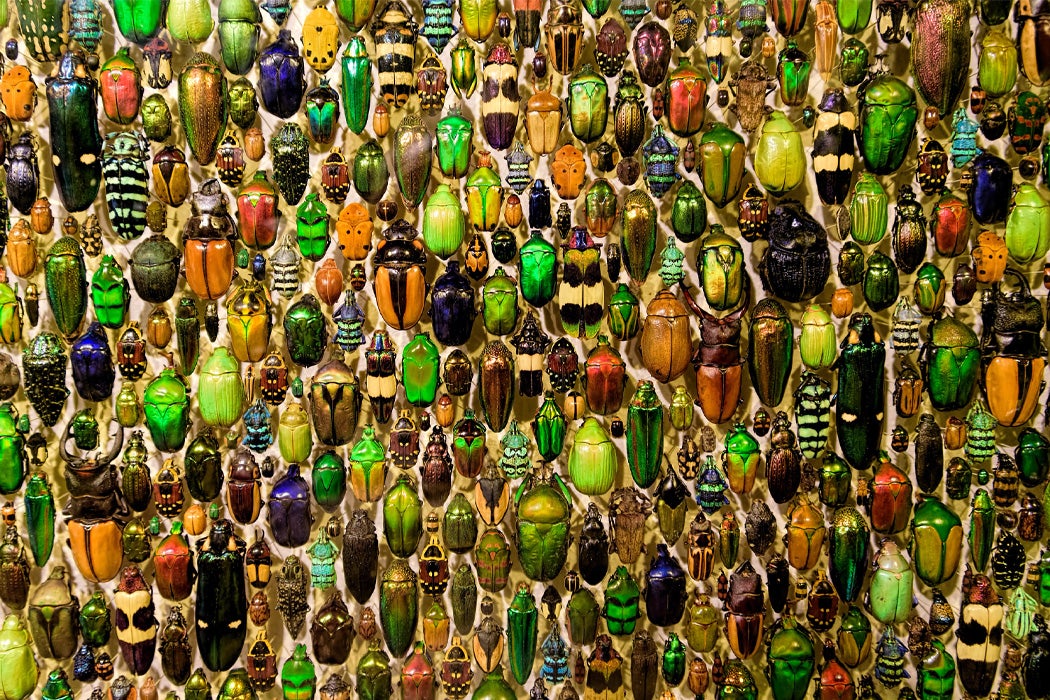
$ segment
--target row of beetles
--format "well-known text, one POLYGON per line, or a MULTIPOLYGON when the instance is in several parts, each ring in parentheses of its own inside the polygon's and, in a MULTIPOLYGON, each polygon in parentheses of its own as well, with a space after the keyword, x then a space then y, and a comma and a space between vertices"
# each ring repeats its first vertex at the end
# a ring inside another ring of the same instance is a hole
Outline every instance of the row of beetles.
POLYGON ((0 423, 0 603, 0 700, 49 699, 250 700, 279 691, 286 700, 520 698, 669 700, 687 694, 724 700, 882 697, 1050 697, 1050 550, 1044 551, 1050 447, 1039 411, 1045 376, 1044 309, 1034 292, 1050 245, 1050 150, 1041 140, 1049 109, 1039 89, 1050 80, 1050 4, 1044 0, 819 0, 710 1, 513 0, 338 1, 310 8, 282 0, 14 0, 0 85, 4 277, 0 289, 0 423))

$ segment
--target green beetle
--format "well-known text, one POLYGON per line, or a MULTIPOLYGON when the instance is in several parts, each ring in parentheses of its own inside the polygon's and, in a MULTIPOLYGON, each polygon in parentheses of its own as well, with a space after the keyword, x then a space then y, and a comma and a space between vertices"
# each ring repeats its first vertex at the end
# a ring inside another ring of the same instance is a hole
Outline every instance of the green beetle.
POLYGON ((868 606, 875 618, 884 624, 904 623, 911 614, 914 604, 913 590, 914 574, 910 564, 905 558, 896 542, 888 538, 883 540, 875 557, 872 576, 869 583, 868 606))
POLYGON ((507 583, 510 570, 512 565, 510 548, 504 535, 499 529, 489 528, 482 534, 474 548, 473 556, 477 572, 478 583, 486 592, 497 593, 503 590, 507 583))
POLYGON ((744 260, 744 253, 737 239, 727 235, 721 225, 715 223, 711 228, 711 233, 702 239, 698 253, 696 266, 700 274, 700 279, 705 298, 709 306, 716 311, 725 311, 739 307, 745 291, 745 280, 747 276, 744 260))
POLYGON ((640 597, 640 590, 637 583, 625 566, 620 564, 608 580, 605 591, 605 600, 601 614, 606 619, 609 633, 618 636, 630 635, 634 632, 637 620, 641 617, 639 605, 640 597))
POLYGON ((568 86, 568 107, 570 128, 574 136, 585 144, 589 144, 602 137, 606 129, 609 110, 609 89, 605 78, 595 71, 590 64, 586 64, 570 78, 568 86))
POLYGON ((553 391, 547 391, 543 402, 538 410, 532 425, 538 451, 545 462, 552 462, 562 453, 567 426, 567 419, 556 399, 553 391))
POLYGON ((529 304, 537 308, 541 308, 554 298, 557 288, 557 256, 555 246, 544 237, 541 230, 533 229, 529 239, 519 249, 519 278, 522 296, 529 304))
POLYGON ((904 81, 887 73, 878 73, 859 92, 860 105, 858 135, 859 146, 867 169, 877 175, 888 175, 899 169, 907 155, 916 132, 915 126, 919 116, 915 93, 904 81))
POLYGON ((356 192, 367 202, 374 204, 381 200, 386 192, 389 181, 389 170, 383 148, 372 138, 360 146, 354 158, 353 165, 353 176, 352 181, 356 192))
POLYGON ((900 284, 898 268, 890 257, 876 250, 868 258, 862 282, 862 292, 865 300, 872 311, 878 312, 890 307, 897 301, 900 291, 900 284))
POLYGON ((519 314, 518 301, 518 288, 516 282, 507 276, 504 268, 497 268, 484 284, 481 293, 483 322, 487 332, 494 335, 506 335, 512 333, 516 327, 519 314))
POLYGON ((644 282, 651 268, 657 245, 657 208, 651 197, 641 188, 636 188, 627 193, 624 199, 621 214, 621 235, 620 244, 623 263, 631 279, 640 284, 644 282))
MULTIPOLYGON (((226 77, 215 58, 204 52, 199 52, 193 55, 179 76, 178 105, 186 140, 195 159, 202 165, 210 164, 214 160, 218 146, 225 132, 228 113, 228 86, 226 77)), ((210 24, 210 9, 206 3, 205 8, 210 24)))
POLYGON ((643 380, 639 384, 629 404, 627 415, 626 437, 628 465, 635 483, 643 489, 648 489, 659 476, 663 455, 664 420, 662 404, 651 381, 643 380))
POLYGON ((28 632, 20 616, 13 613, 5 617, 0 633, 0 665, 3 669, 3 673, 0 677, 0 699, 5 700, 23 700, 29 696, 35 688, 38 677, 38 666, 32 649, 28 632))
POLYGON ((0 341, 10 344, 15 344, 20 342, 22 338, 23 320, 23 303, 16 290, 6 283, 0 282, 0 341))
POLYGON ((189 425, 189 388, 172 367, 164 369, 146 388, 143 397, 143 403, 146 425, 156 448, 165 452, 173 452, 181 449, 185 441, 189 425))
POLYGON ((1002 29, 995 29, 988 32, 981 42, 981 49, 978 63, 977 82, 989 98, 996 99, 1009 93, 1016 83, 1018 50, 1015 43, 1002 29))
POLYGON ((1018 467, 1020 482, 1029 488, 1034 488, 1045 482, 1050 471, 1050 441, 1037 430, 1030 428, 1026 428, 1020 433, 1014 455, 1018 467))
POLYGON ((932 405, 939 411, 953 411, 965 408, 970 402, 977 383, 980 360, 979 342, 976 333, 967 325, 950 316, 932 320, 927 329, 927 341, 922 347, 920 354, 920 366, 932 405))
POLYGON ((79 618, 80 630, 85 642, 97 647, 107 646, 112 632, 112 616, 106 596, 100 591, 96 591, 80 609, 79 618))
POLYGON ((921 313, 927 315, 932 315, 940 311, 943 307, 947 290, 947 286, 944 274, 936 265, 930 262, 925 262, 917 269, 913 290, 916 305, 921 313))
POLYGON ((723 123, 714 122, 701 138, 698 155, 701 183, 708 198, 720 209, 736 199, 740 191, 746 169, 746 159, 747 149, 742 137, 723 123))
POLYGON ((636 336, 640 329, 640 302, 627 284, 620 283, 611 298, 609 304, 608 324, 611 335, 620 340, 626 341, 636 336))
POLYGON ((971 560, 977 571, 984 571, 991 555, 995 537, 995 509, 991 497, 986 489, 979 488, 973 496, 970 519, 970 524, 967 539, 971 560))
POLYGON ((807 694, 815 667, 814 644, 808 632, 796 622, 793 617, 783 617, 777 622, 768 638, 766 653, 767 664, 765 671, 775 700, 803 700, 807 694))
POLYGON ((125 278, 121 268, 113 256, 108 254, 103 256, 98 269, 92 277, 91 286, 91 298, 95 311, 96 317, 100 324, 107 328, 114 329, 122 327, 124 323, 130 303, 130 293, 129 282, 125 278))
POLYGON ((0 493, 7 495, 17 493, 21 488, 26 475, 28 459, 25 447, 25 436, 19 428, 19 413, 12 403, 5 403, 0 406, 0 493))
POLYGON ((242 416, 245 399, 244 385, 240 377, 240 364, 226 347, 218 347, 203 365, 198 386, 199 395, 198 400, 202 419, 207 426, 229 428, 242 416))
POLYGON ((383 520, 384 534, 389 547, 395 556, 407 558, 414 553, 423 534, 422 502, 417 493, 415 482, 408 473, 401 473, 393 487, 386 492, 383 498, 383 520))
POLYGON ((618 470, 618 457, 616 447, 599 421, 593 417, 588 417, 576 432, 572 442, 568 460, 568 474, 576 490, 585 495, 596 496, 605 494, 613 487, 618 470))
POLYGON ((1010 255, 1018 264, 1026 266, 1045 257, 1050 247, 1050 203, 1045 200, 1034 185, 1022 182, 1015 190, 1011 208, 1006 223, 1005 240, 1007 249, 1010 255))
POLYGON ((36 564, 41 567, 49 561, 55 542, 55 530, 56 508, 51 486, 44 472, 36 472, 30 476, 26 486, 24 499, 26 523, 29 539, 29 546, 36 564))
POLYGON ((861 84, 868 75, 869 71, 870 53, 866 44, 853 36, 843 42, 840 54, 840 75, 844 84, 851 87, 861 84))
POLYGON ((567 559, 570 540, 570 524, 571 506, 557 478, 547 473, 539 473, 525 480, 516 494, 516 507, 517 529, 515 541, 522 570, 529 579, 542 582, 550 581, 559 574, 567 559))
POLYGON ((672 205, 671 218, 671 227, 679 241, 688 244, 699 238, 707 228, 707 210, 706 199, 699 189, 689 180, 683 180, 677 191, 672 205))
POLYGON ((864 575, 867 568, 870 530, 863 516, 854 507, 843 507, 836 510, 832 517, 829 533, 829 576, 840 598, 847 602, 854 602, 859 595, 864 581, 864 575))
POLYGON ((336 5, 336 9, 339 16, 348 26, 352 32, 357 33, 368 24, 369 20, 372 16, 376 5, 375 0, 337 0, 336 5))
POLYGON ((749 494, 753 488, 761 460, 761 450, 758 442, 742 423, 735 423, 725 436, 724 449, 721 457, 723 468, 726 474, 730 489, 735 493, 742 495, 749 494))
MULTIPOLYGON (((950 700, 955 697, 956 663, 954 657, 945 651, 943 642, 935 638, 932 642, 933 653, 925 657, 919 667, 917 685, 916 689, 923 700, 950 700)), ((997 696, 1005 700, 1003 686, 1007 685, 1009 674, 1004 674, 997 696)))
POLYGON ((381 627, 388 647, 394 656, 401 657, 411 647, 418 621, 418 605, 419 597, 417 576, 405 559, 395 559, 383 574, 379 594, 379 611, 381 627))
POLYGON ((422 236, 427 249, 442 260, 446 260, 455 254, 462 244, 466 234, 466 222, 458 197, 454 195, 447 184, 441 184, 427 200, 423 213, 422 236))
POLYGON ((774 407, 779 405, 783 399, 793 362, 793 349, 794 345, 793 326, 785 308, 775 298, 762 299, 755 307, 751 316, 747 363, 752 385, 764 405, 774 407))
POLYGON ((218 9, 218 31, 222 61, 228 71, 237 75, 244 75, 250 71, 256 59, 262 18, 258 5, 252 0, 221 0, 218 9))
MULTIPOLYGON (((349 468, 350 486, 357 500, 364 502, 376 502, 382 497, 386 470, 385 460, 386 452, 382 444, 376 439, 374 427, 366 424, 361 437, 354 445, 349 456, 349 468)), ((397 551, 407 551, 400 548, 406 546, 410 538, 406 538, 397 551)), ((410 494, 405 494, 404 503, 411 504, 410 494)), ((408 524, 407 520, 402 520, 402 526, 408 524)), ((407 533, 403 527, 398 532, 407 533)), ((398 485, 403 484, 399 478, 398 485)), ((387 505, 384 500, 384 510, 387 505)))
POLYGON ((778 55, 776 70, 781 100, 787 106, 799 106, 804 102, 809 89, 810 75, 812 68, 812 62, 804 51, 799 48, 796 41, 789 39, 785 47, 778 55))
POLYGON ((292 402, 281 411, 278 426, 277 437, 279 449, 283 460, 289 463, 304 463, 309 458, 313 443, 312 433, 309 418, 306 412, 299 402, 292 402))
POLYGON ((309 367, 321 362, 329 338, 326 320, 316 297, 312 294, 307 294, 286 310, 283 324, 288 355, 294 363, 303 367, 309 367))
POLYGON ((606 178, 598 178, 591 183, 584 198, 584 219, 589 232, 596 237, 607 235, 611 232, 616 220, 618 206, 616 191, 606 178))
POLYGON ((326 206, 315 192, 310 192, 296 210, 296 230, 298 247, 302 255, 309 260, 316 262, 323 258, 331 241, 330 230, 330 217, 326 206))
POLYGON ((435 401, 437 389, 440 383, 439 370, 440 355, 437 347, 430 338, 429 333, 419 332, 405 347, 402 353, 402 381, 407 399, 410 404, 417 407, 427 407, 435 401))
POLYGON ((157 35, 163 26, 163 20, 166 3, 159 3, 148 0, 116 0, 112 6, 119 30, 125 39, 141 46, 157 35))
POLYGON ((469 41, 465 37, 450 51, 451 66, 450 75, 453 88, 459 96, 469 99, 477 86, 477 63, 475 50, 469 41))
POLYGON ((691 649, 698 653, 709 653, 714 649, 718 639, 719 630, 723 622, 722 616, 711 603, 707 595, 697 590, 697 594, 692 604, 687 607, 686 628, 686 639, 691 649))
POLYGON ((597 633, 597 627, 601 612, 593 593, 588 588, 580 586, 578 576, 573 571, 566 578, 566 586, 570 591, 570 597, 566 609, 570 639, 575 646, 594 644, 597 633), (574 581, 575 590, 569 584, 570 579, 574 581))
POLYGON ((486 232, 494 230, 498 223, 503 197, 503 188, 499 176, 492 167, 491 158, 486 152, 478 153, 477 167, 467 180, 465 187, 468 213, 471 223, 475 229, 486 232))
POLYGON ((833 364, 837 356, 837 344, 836 331, 830 315, 822 305, 813 304, 808 306, 801 319, 801 330, 799 338, 800 357, 804 365, 813 371, 828 368, 833 364))
POLYGON ((523 582, 519 586, 516 593, 507 610, 507 643, 509 660, 512 674, 520 685, 524 685, 531 674, 537 646, 539 614, 529 584, 523 582))
POLYGON ((338 508, 343 502, 347 489, 347 470, 343 460, 338 454, 332 451, 327 451, 314 460, 313 467, 311 471, 311 489, 315 500, 322 509, 331 512, 338 508))
POLYGON ((64 669, 59 668, 50 672, 44 686, 41 691, 41 696, 42 700, 73 700, 74 697, 73 692, 68 682, 66 673, 64 669))
POLYGON ((222 456, 219 450, 219 443, 210 430, 201 430, 187 447, 184 460, 184 472, 187 486, 192 497, 202 503, 216 499, 220 494, 224 479, 222 469, 222 456))
POLYGON ((850 234, 860 245, 873 245, 882 240, 888 229, 889 198, 884 188, 872 174, 866 172, 861 174, 855 186, 849 209, 851 225, 850 234))
POLYGON ((862 32, 868 25, 871 18, 873 6, 872 0, 843 0, 835 5, 839 26, 845 34, 852 35, 862 32))
POLYGON ((748 669, 740 660, 732 659, 725 665, 723 675, 724 680, 716 692, 716 700, 758 700, 758 690, 753 677, 748 669))
POLYGON ((954 578, 961 557, 963 532, 960 518, 940 500, 930 497, 925 497, 914 510, 911 526, 911 539, 909 550, 916 574, 928 586, 937 586, 954 578))
POLYGON ((870 622, 859 607, 851 604, 843 617, 837 635, 837 658, 852 667, 857 667, 866 661, 871 654, 872 644, 872 630, 870 622))
POLYGON ((45 259, 45 284, 49 305, 57 327, 61 334, 69 341, 76 337, 86 313, 88 300, 87 287, 87 274, 83 251, 77 239, 69 236, 62 236, 50 249, 45 259))
POLYGON ((666 685, 670 687, 677 687, 685 676, 686 668, 686 646, 675 632, 670 632, 664 648, 661 660, 661 672, 666 685))
MULTIPOLYGON (((230 85, 228 91, 229 115, 234 124, 244 129, 250 128, 255 122, 258 112, 259 104, 256 90, 253 84, 246 78, 242 77, 230 85)), ((163 97, 157 93, 147 98, 147 102, 154 97, 160 97, 163 102, 163 97)), ((166 102, 163 108, 167 109, 166 102)))
MULTIPOLYGON (((473 506, 463 492, 457 492, 445 510, 442 531, 446 547, 452 552, 461 553, 469 552, 476 544, 478 532, 477 517, 473 506)), ((455 614, 455 606, 453 608, 455 614)))
POLYGON ((773 110, 763 124, 762 131, 754 157, 754 165, 756 176, 764 189, 774 196, 782 196, 793 190, 803 182, 807 168, 807 161, 804 154, 801 136, 783 112, 773 110))
POLYGON ((453 111, 438 121, 435 130, 437 146, 438 165, 442 173, 447 177, 457 179, 465 177, 469 169, 472 151, 472 142, 474 130, 473 123, 464 117, 458 111, 453 111))

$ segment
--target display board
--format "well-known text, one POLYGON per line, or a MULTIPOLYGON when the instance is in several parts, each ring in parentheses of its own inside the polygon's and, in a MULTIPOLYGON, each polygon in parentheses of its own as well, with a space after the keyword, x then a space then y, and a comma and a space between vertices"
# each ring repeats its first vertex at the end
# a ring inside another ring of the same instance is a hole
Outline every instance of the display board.
POLYGON ((231 696, 460 698, 775 697, 1046 696, 1048 639, 1039 615, 1050 598, 1041 546, 1050 445, 1045 436, 1044 262, 1050 238, 1044 163, 1046 8, 993 2, 679 2, 354 2, 12 2, 2 35, 8 58, 0 84, 6 164, 6 286, 0 286, 1 378, 5 544, 0 549, 0 688, 7 699, 77 695, 231 696))

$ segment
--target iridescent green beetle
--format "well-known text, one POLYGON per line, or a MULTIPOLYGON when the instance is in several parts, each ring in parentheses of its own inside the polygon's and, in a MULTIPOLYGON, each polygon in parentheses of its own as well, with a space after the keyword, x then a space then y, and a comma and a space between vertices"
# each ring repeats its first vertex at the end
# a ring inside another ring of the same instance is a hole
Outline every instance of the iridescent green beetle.
POLYGON ((590 143, 601 137, 606 130, 609 108, 609 90, 605 79, 587 63, 569 79, 568 107, 570 128, 574 136, 584 143, 590 143))
POLYGON ((724 124, 715 122, 701 138, 698 155, 700 166, 701 183, 708 198, 720 209, 736 199, 741 187, 746 169, 745 163, 747 151, 743 138, 724 124))
POLYGON ((112 329, 120 328, 123 324, 130 304, 130 288, 121 268, 112 255, 103 255, 99 268, 92 277, 91 288, 91 297, 97 319, 104 327, 112 329))

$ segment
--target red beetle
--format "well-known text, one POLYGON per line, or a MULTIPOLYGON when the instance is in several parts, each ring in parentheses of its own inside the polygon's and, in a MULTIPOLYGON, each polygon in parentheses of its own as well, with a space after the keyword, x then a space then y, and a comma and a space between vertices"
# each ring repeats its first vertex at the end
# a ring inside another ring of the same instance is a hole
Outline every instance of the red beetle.
POLYGON ((334 149, 326 158, 321 166, 321 182, 323 191, 327 200, 336 204, 342 204, 346 198, 350 187, 350 180, 349 167, 344 157, 340 151, 334 149))
POLYGON ((182 524, 177 521, 173 523, 171 533, 161 541, 154 553, 153 560, 155 571, 155 581, 158 591, 163 598, 172 601, 180 601, 189 597, 196 577, 196 571, 193 559, 193 553, 183 532, 182 524))
POLYGON ((434 669, 423 642, 416 642, 412 655, 408 659, 402 666, 401 675, 402 696, 404 700, 433 700, 435 696, 435 676, 434 669))
POLYGON ((141 76, 137 63, 131 58, 129 47, 123 47, 103 65, 99 75, 99 90, 105 113, 110 120, 120 124, 130 124, 138 115, 143 93, 141 82, 141 76))
POLYGON ((753 655, 760 647, 763 639, 764 595, 762 580, 749 561, 745 561, 735 570, 730 578, 725 604, 726 610, 726 633, 730 648, 739 659, 746 659, 753 655))
POLYGON ((823 571, 818 571, 818 579, 813 585, 808 595, 806 612, 807 620, 815 631, 824 632, 830 629, 833 625, 838 612, 840 601, 834 587, 823 571))
POLYGON ((739 201, 738 227, 743 238, 750 242, 766 238, 769 230, 769 203, 766 197, 759 188, 752 183, 747 186, 739 201))
POLYGON ((261 471, 252 453, 246 449, 241 448, 235 453, 230 468, 229 477, 227 481, 227 503, 231 516, 240 524, 244 525, 254 523, 260 514, 261 506, 261 471))
POLYGON ((158 474, 153 484, 153 494, 158 512, 163 516, 170 518, 177 517, 182 511, 185 499, 181 472, 175 464, 173 459, 168 459, 158 474))
POLYGON ((626 364, 619 352, 612 347, 604 336, 599 336, 598 345, 587 357, 584 367, 583 385, 589 409, 600 415, 607 415, 619 411, 622 405, 624 389, 626 382, 626 364))
POLYGON ((147 367, 146 356, 146 344, 141 332, 138 322, 132 321, 119 338, 116 348, 117 363, 121 371, 122 376, 130 381, 136 381, 143 376, 147 367))
POLYGON ((468 694, 473 678, 470 655, 459 636, 453 636, 451 645, 445 655, 442 665, 441 678, 444 691, 448 696, 457 700, 464 697, 468 694))
POLYGON ((931 213, 930 224, 930 231, 938 253, 944 256, 952 257, 960 255, 966 252, 970 238, 969 231, 971 224, 971 212, 965 200, 950 192, 945 192, 940 198, 931 213))
POLYGON ((260 170, 240 192, 237 197, 238 222, 242 240, 247 246, 264 250, 275 244, 281 216, 277 189, 268 179, 264 171, 260 170))
POLYGON ((265 630, 260 629, 249 650, 246 660, 246 668, 253 690, 260 692, 268 690, 274 686, 277 675, 277 659, 275 651, 266 636, 265 630))
POLYGON ((826 639, 823 653, 825 661, 818 680, 818 687, 817 700, 852 700, 855 696, 855 687, 851 676, 847 668, 836 658, 834 645, 826 639))
POLYGON ((873 531, 882 534, 894 534, 905 530, 911 518, 913 487, 907 474, 889 461, 884 452, 868 486, 868 493, 864 498, 873 531))
POLYGON ((707 94, 708 83, 703 74, 686 60, 682 60, 678 68, 667 76, 666 110, 669 126, 676 135, 683 137, 689 137, 700 131, 706 114, 707 94))

